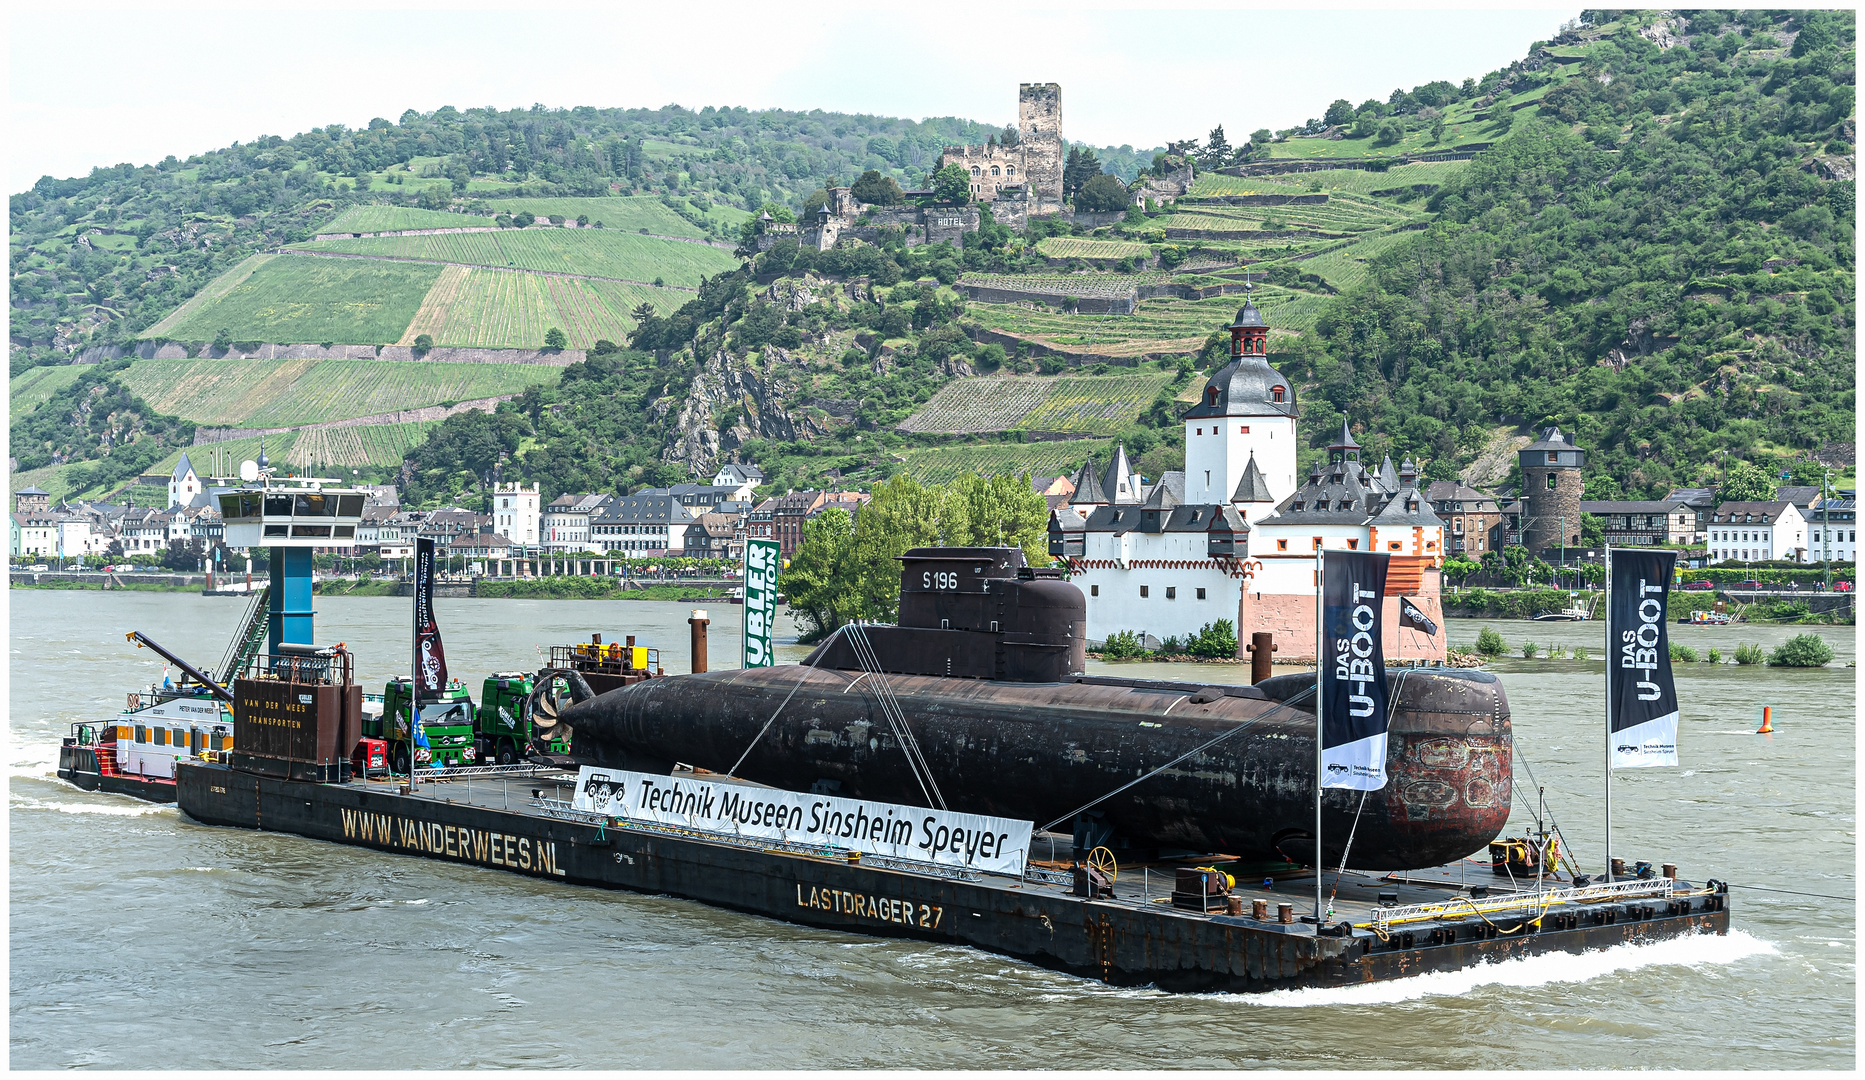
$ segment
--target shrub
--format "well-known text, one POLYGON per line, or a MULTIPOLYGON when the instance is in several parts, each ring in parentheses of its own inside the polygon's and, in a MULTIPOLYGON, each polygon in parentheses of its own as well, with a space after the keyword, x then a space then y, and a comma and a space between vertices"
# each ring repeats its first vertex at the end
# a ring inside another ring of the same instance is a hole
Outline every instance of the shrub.
POLYGON ((1143 651, 1138 635, 1132 631, 1119 631, 1109 635, 1101 651, 1105 659, 1122 659, 1138 656, 1143 651))
POLYGON ((1539 646, 1532 641, 1524 642, 1522 649, 1522 654, 1524 658, 1534 658, 1537 654, 1539 650, 1539 646))
POLYGON ((1504 654, 1507 650, 1507 645, 1501 635, 1486 625, 1480 632, 1476 641, 1476 648, 1479 653, 1487 657, 1492 657, 1504 654))
POLYGON ((1188 649, 1193 655, 1210 658, 1229 658, 1237 655, 1238 641, 1234 625, 1230 620, 1220 619, 1202 627, 1198 635, 1188 643, 1188 649))
POLYGON ((1573 651, 1573 659, 1580 661, 1584 661, 1589 659, 1588 652, 1584 646, 1576 646, 1573 651))
POLYGON ((1708 649, 1706 657, 1707 662, 1713 664, 1719 664, 1723 663, 1723 657, 1721 653, 1718 649, 1712 647, 1708 649))
POLYGON ((1672 640, 1669 644, 1669 654, 1672 662, 1696 662, 1698 658, 1695 649, 1672 640))
POLYGON ((1769 666, 1802 667, 1822 667, 1834 659, 1834 652, 1830 645, 1817 635, 1809 633, 1797 635, 1774 650, 1767 662, 1769 666))
POLYGON ((1188 651, 1189 642, 1183 641, 1176 636, 1169 636, 1162 640, 1159 647, 1155 652, 1160 655, 1177 655, 1188 651))
POLYGON ((1764 659, 1764 653, 1760 646, 1748 643, 1738 645, 1733 656, 1737 665, 1750 665, 1762 663, 1764 659))

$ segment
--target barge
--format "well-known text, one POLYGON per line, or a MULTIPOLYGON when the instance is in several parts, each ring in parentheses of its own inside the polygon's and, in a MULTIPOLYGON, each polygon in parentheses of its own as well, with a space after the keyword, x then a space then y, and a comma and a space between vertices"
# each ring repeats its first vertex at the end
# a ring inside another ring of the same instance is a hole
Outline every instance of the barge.
POLYGON ((1020 878, 876 860, 849 852, 796 850, 772 842, 600 818, 573 809, 574 774, 533 766, 469 770, 452 778, 420 778, 413 793, 391 781, 310 782, 243 772, 221 763, 185 761, 176 769, 180 808, 202 823, 290 833, 330 842, 481 867, 560 883, 665 895, 823 929, 975 947, 1055 970, 1119 985, 1153 985, 1168 991, 1250 991, 1366 983, 1546 952, 1573 952, 1729 929, 1728 886, 1657 876, 1584 887, 1490 873, 1488 862, 1384 875, 1344 874, 1333 902, 1337 923, 1317 925, 1294 914, 1306 907, 1299 877, 1225 882, 1191 909, 1179 884, 1186 872, 1205 881, 1221 863, 1076 870, 1069 859, 1033 862, 1020 878))

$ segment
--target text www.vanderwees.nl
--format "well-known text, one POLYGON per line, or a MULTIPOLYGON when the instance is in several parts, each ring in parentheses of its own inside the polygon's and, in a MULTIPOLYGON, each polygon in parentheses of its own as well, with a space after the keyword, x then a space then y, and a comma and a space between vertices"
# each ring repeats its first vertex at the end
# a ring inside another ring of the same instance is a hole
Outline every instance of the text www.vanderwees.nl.
POLYGON ((380 814, 342 808, 341 815, 345 839, 396 849, 410 850, 514 870, 566 877, 558 857, 556 842, 500 832, 419 821, 398 815, 380 814))

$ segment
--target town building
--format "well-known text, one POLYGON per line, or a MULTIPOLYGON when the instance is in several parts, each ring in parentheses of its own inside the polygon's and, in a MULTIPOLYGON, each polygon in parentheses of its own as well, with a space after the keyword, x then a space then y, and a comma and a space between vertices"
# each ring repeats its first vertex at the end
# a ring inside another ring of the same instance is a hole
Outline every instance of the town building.
POLYGON ((30 514, 23 513, 14 515, 18 532, 17 555, 24 556, 55 558, 59 556, 59 531, 57 519, 47 507, 30 514))
POLYGON ((1581 500, 1580 511, 1600 519, 1605 544, 1614 547, 1689 545, 1695 542, 1697 531, 1695 509, 1683 501, 1625 501, 1581 500))
POLYGON ((1480 560, 1487 552, 1501 550, 1506 544, 1507 526, 1502 508, 1496 496, 1476 489, 1459 481, 1430 481, 1425 488, 1425 497, 1447 529, 1445 540, 1447 554, 1464 554, 1480 560))
POLYGON ((814 489, 788 493, 773 500, 770 523, 771 527, 770 538, 779 541, 782 559, 790 559, 801 546, 804 521, 818 510, 831 495, 814 489))
POLYGON ((683 555, 694 558, 741 560, 743 556, 743 543, 738 534, 740 520, 734 515, 706 512, 687 525, 684 540, 683 555))
POLYGON ((712 480, 713 486, 731 486, 745 490, 739 497, 747 500, 751 498, 750 489, 765 483, 765 475, 759 467, 750 463, 728 462, 721 465, 712 480))
POLYGON ((189 507, 205 505, 209 499, 206 485, 197 474, 187 453, 183 451, 168 481, 168 507, 184 506, 189 507))
POLYGON ((553 500, 543 511, 540 528, 543 549, 549 552, 599 552, 605 549, 599 544, 593 543, 590 531, 592 515, 613 496, 596 493, 570 494, 566 493, 553 500))
POLYGON ((513 545, 529 548, 541 545, 541 515, 539 486, 534 484, 527 488, 519 482, 507 483, 495 483, 493 495, 492 532, 507 539, 513 545))
POLYGON ((1808 519, 1810 538, 1808 554, 1809 561, 1853 562, 1856 556, 1856 491, 1840 491, 1835 495, 1824 498, 1819 507, 1808 519))
POLYGON ((1689 507, 1694 516, 1694 531, 1690 544, 1701 545, 1707 541, 1709 517, 1717 504, 1716 487, 1674 488, 1662 501, 1669 503, 1680 503, 1689 507))
POLYGON ((1808 524, 1797 506, 1787 501, 1722 502, 1712 514, 1709 525, 1708 554, 1710 562, 1809 561, 1808 524))
POLYGON ((663 491, 638 493, 609 500, 596 509, 589 517, 591 549, 625 557, 679 556, 683 554, 688 525, 697 518, 671 494, 663 491))
POLYGON ((41 515, 49 511, 50 493, 33 485, 15 492, 14 512, 26 516, 41 515))
POLYGON ((1231 326, 1231 362, 1209 379, 1198 402, 1183 414, 1187 469, 1170 471, 1148 486, 1119 447, 1104 472, 1084 465, 1069 504, 1050 514, 1050 552, 1067 560, 1074 580, 1087 595, 1088 639, 1102 642, 1115 632, 1134 631, 1156 642, 1167 637, 1188 638, 1221 618, 1232 622, 1242 643, 1254 632, 1270 632, 1284 662, 1314 657, 1317 553, 1325 549, 1376 551, 1391 556, 1385 605, 1387 655, 1419 660, 1444 658, 1444 638, 1401 628, 1397 616, 1401 595, 1436 619, 1445 529, 1422 491, 1414 464, 1365 469, 1360 448, 1345 425, 1329 451, 1329 462, 1297 480, 1298 405, 1293 387, 1266 359, 1267 326, 1252 302, 1246 302, 1231 326))

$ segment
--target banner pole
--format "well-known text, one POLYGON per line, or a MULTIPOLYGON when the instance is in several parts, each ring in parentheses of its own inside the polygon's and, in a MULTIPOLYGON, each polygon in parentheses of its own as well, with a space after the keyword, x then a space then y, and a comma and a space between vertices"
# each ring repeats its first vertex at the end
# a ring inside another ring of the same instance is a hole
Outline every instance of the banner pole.
POLYGON ((1315 923, 1318 936, 1322 923, 1323 884, 1322 879, 1322 822, 1321 801, 1323 777, 1323 751, 1325 695, 1321 690, 1325 660, 1324 593, 1325 551, 1317 551, 1315 602, 1316 620, 1316 716, 1315 739, 1316 748, 1315 830, 1315 923))
POLYGON ((409 700, 410 715, 407 735, 408 745, 408 769, 407 784, 411 794, 415 788, 416 757, 415 726, 418 715, 418 696, 419 648, 422 582, 421 565, 421 539, 416 537, 415 578, 413 593, 413 606, 409 700))
POLYGON ((1604 547, 1606 628, 1604 653, 1606 662, 1605 727, 1605 796, 1604 800, 1605 828, 1605 879, 1608 884, 1613 881, 1611 848, 1612 824, 1611 781, 1613 762, 1612 714, 1613 710, 1613 644, 1612 569, 1611 550, 1609 544, 1604 547))

